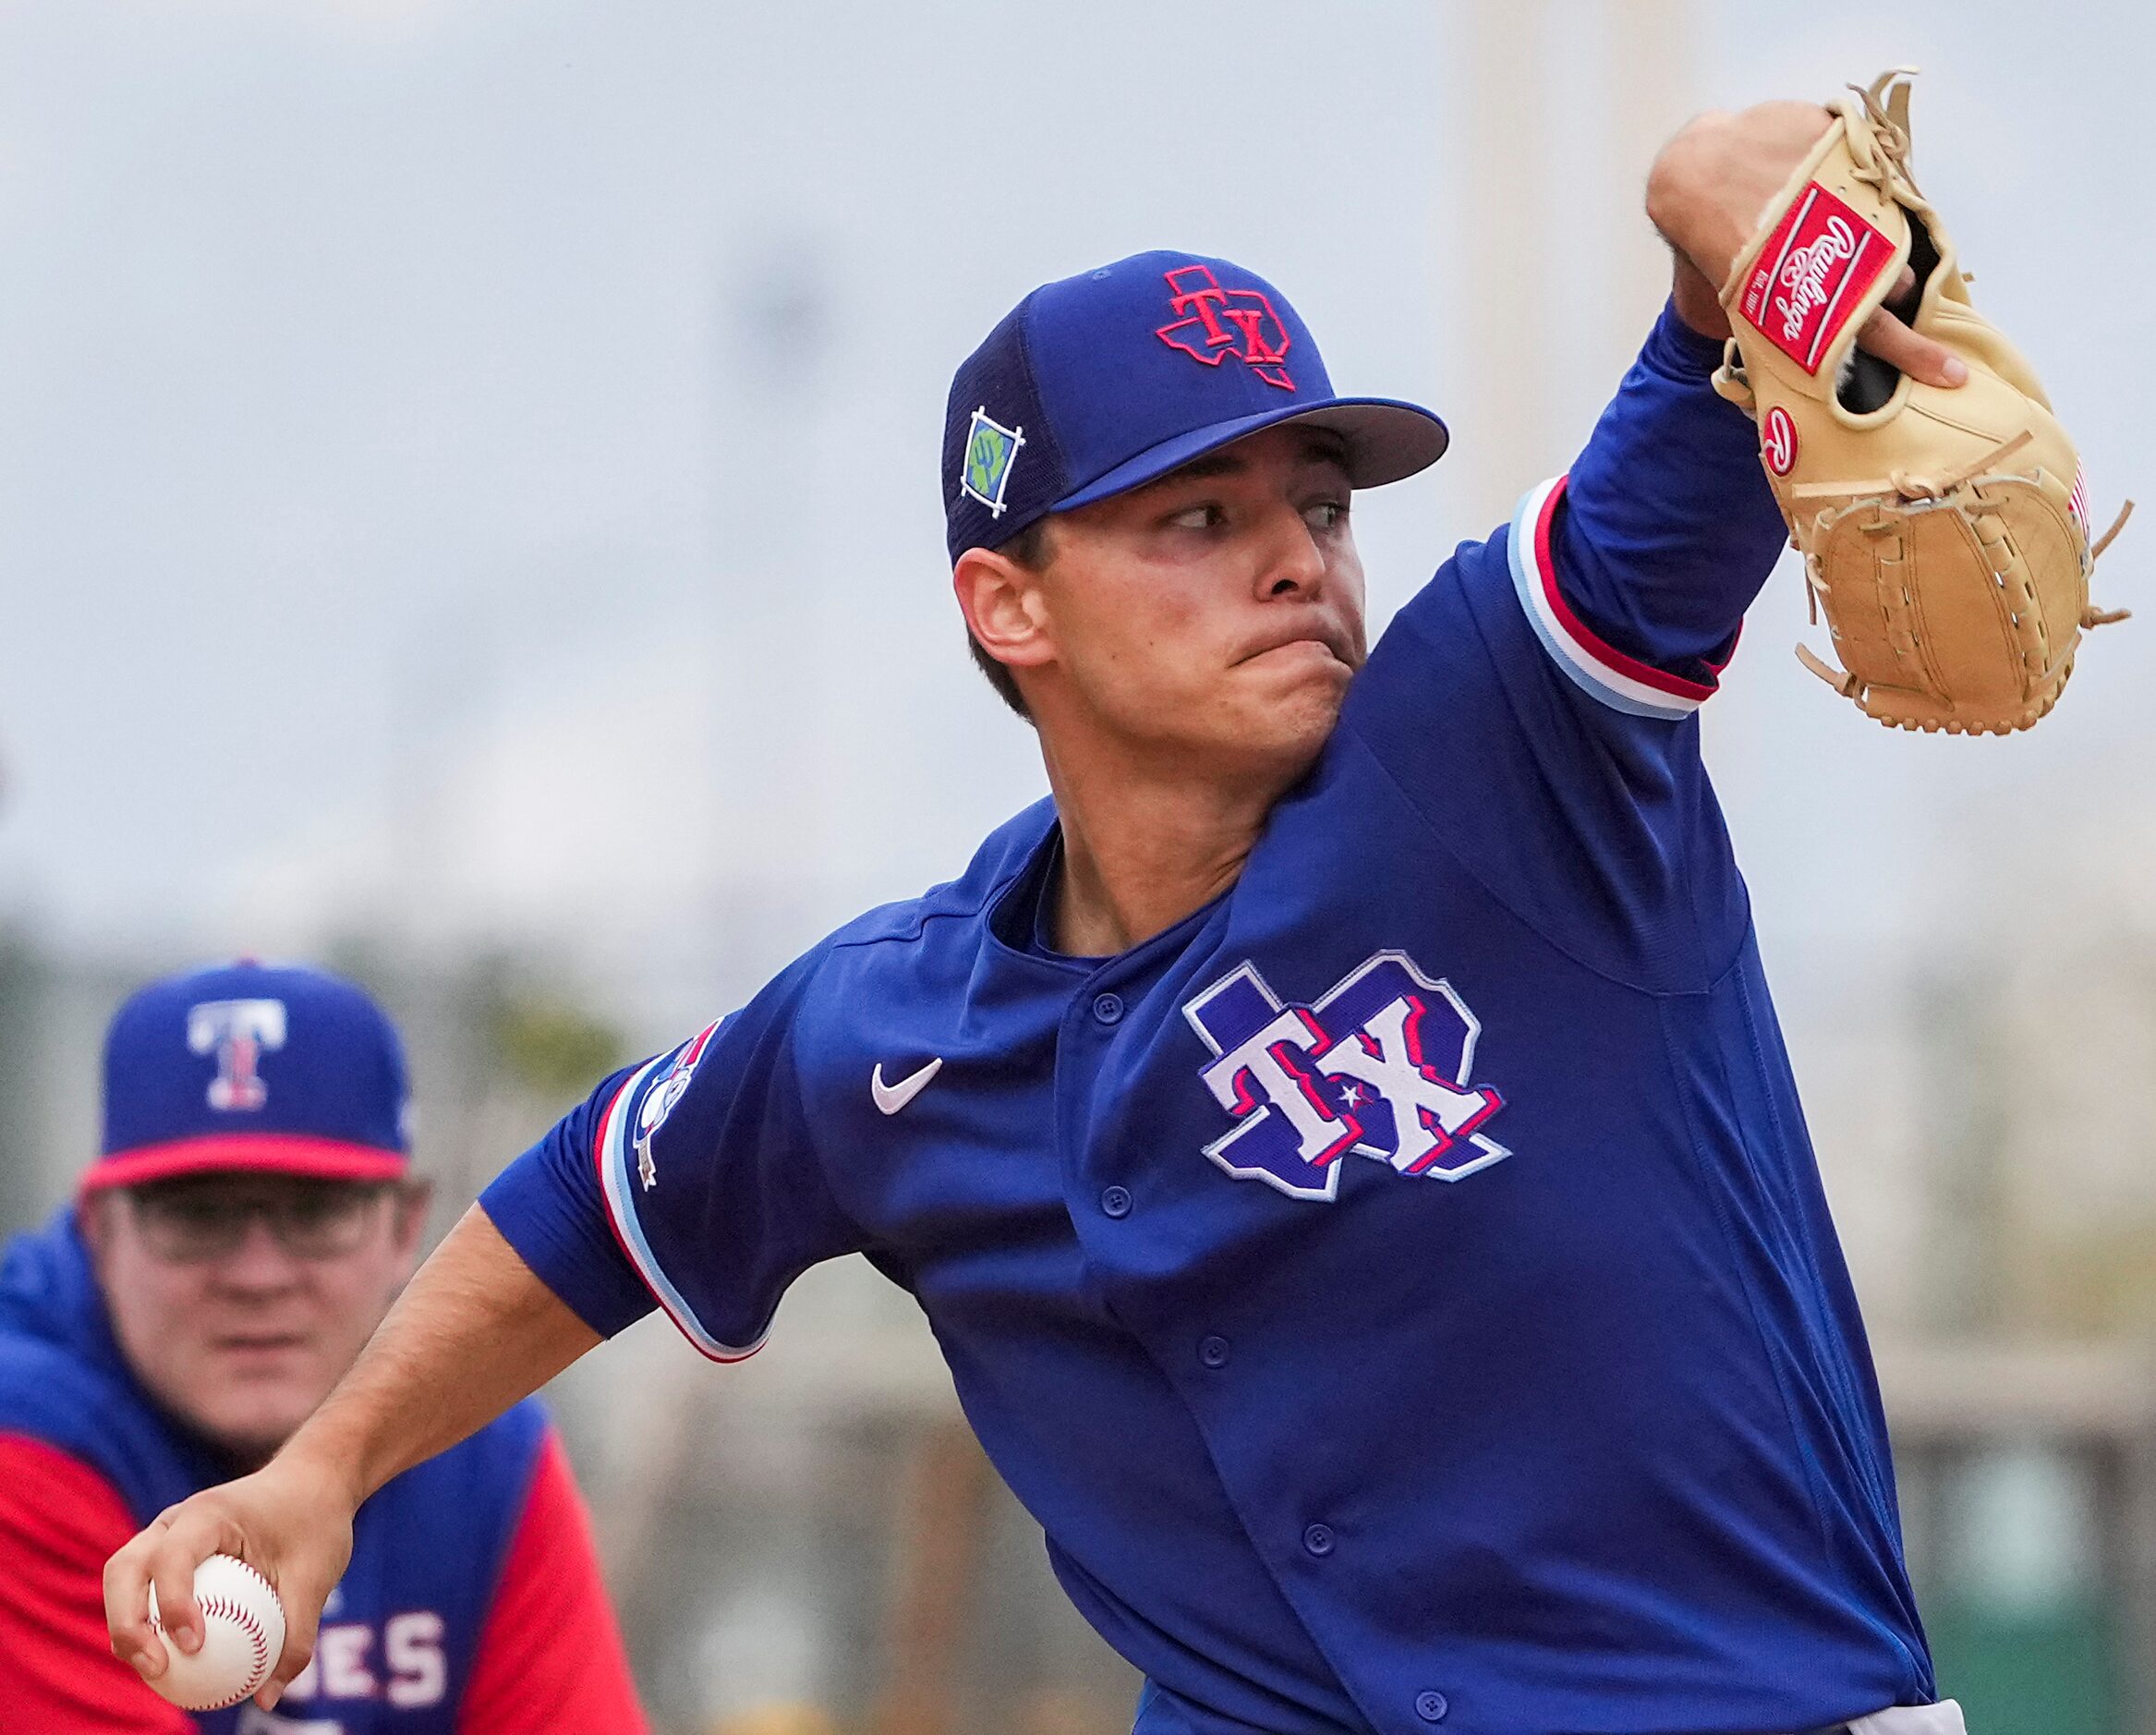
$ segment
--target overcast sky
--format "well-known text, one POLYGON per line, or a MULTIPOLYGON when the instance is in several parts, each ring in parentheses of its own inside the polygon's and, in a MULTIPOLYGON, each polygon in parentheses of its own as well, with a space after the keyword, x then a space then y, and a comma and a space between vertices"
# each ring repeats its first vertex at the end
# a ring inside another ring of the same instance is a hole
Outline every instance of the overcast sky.
MULTIPOLYGON (((1287 287, 1318 334, 1337 383, 1429 401, 1454 423, 1456 459, 1356 507, 1381 617, 1485 514, 1472 455, 1494 417, 1555 468, 1583 436, 1653 306, 1608 309, 1612 237, 1636 228, 1636 164, 1609 145, 1607 71, 1625 7, 1552 0, 1534 52, 1484 72, 1520 134, 1469 128, 1470 11, 1434 4, 762 5, 481 0, 9 0, 0 19, 0 908, 76 947, 237 948, 432 905, 433 929, 551 936, 624 983, 659 970, 673 916, 746 874, 801 888, 749 950, 774 965, 866 898, 902 895, 960 868, 978 834, 1042 787, 1029 742, 966 665, 945 580, 934 456, 950 369, 1035 282, 1154 245, 1229 253, 1287 287), (1476 386, 1467 299, 1504 274, 1472 217, 1475 177, 1529 146, 1549 163, 1544 254, 1513 286, 1561 362, 1539 401, 1496 403, 1476 386)), ((1701 4, 1684 105, 1831 91, 1898 59, 1918 63, 1917 165, 1977 274, 1976 296, 2032 356, 2085 451, 2100 513, 2156 479, 2146 324, 2152 27, 2144 7, 1701 4)), ((1796 668, 1801 591, 1785 571, 1761 601, 1708 736, 1769 941, 1827 968, 1914 939, 2047 857, 2067 904, 2140 897, 2155 807, 2156 616, 2095 638, 2060 712, 2006 744, 1915 739, 1863 722, 1796 668)), ((2148 602, 2156 523, 2128 531, 2097 585, 2105 602, 2148 602)))

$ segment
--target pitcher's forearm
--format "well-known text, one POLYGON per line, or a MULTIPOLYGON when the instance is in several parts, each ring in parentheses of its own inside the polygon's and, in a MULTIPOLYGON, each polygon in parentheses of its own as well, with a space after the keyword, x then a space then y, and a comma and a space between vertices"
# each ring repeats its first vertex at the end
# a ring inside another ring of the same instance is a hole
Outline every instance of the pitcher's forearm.
POLYGON ((355 1507, 395 1475, 466 1438, 533 1391, 602 1341, 535 1275, 481 1210, 474 1205, 421 1268, 345 1377, 278 1455, 283 1459, 304 1459, 323 1477, 345 1485, 355 1507))

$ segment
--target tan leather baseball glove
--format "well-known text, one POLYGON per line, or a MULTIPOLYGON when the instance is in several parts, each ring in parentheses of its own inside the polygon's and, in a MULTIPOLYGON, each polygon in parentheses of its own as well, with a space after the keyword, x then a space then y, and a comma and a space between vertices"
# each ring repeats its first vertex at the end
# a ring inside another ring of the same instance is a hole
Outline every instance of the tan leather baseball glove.
POLYGON ((2029 366, 1998 331, 1974 310, 1953 248, 1908 173, 1908 69, 1896 69, 1832 105, 1835 120, 1769 209, 1721 293, 1733 331, 1715 388, 1755 416, 1767 475, 1805 564, 1814 620, 1823 609, 1842 670, 1799 645, 1803 663, 1884 724, 1932 731, 2003 734, 2030 726, 2052 708, 2069 676, 2082 630, 2125 617, 2089 605, 2089 576, 2132 505, 2092 545, 2078 456, 2029 366), (1895 293, 1906 265, 1917 281, 1908 323, 1963 358, 1970 377, 1955 389, 1925 385, 1855 346, 1859 327, 1895 293))

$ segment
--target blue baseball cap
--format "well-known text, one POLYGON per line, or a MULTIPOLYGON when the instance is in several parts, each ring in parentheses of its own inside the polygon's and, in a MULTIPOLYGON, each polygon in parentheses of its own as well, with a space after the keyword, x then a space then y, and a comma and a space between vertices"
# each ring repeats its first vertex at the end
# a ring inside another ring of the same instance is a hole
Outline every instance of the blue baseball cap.
POLYGON ((1000 545, 1040 518, 1135 489, 1204 455, 1264 429, 1291 422, 1336 430, 1345 442, 1350 482, 1360 489, 1401 479, 1436 462, 1449 441, 1444 423, 1431 411, 1399 400, 1336 395, 1314 339, 1286 297, 1263 279, 1226 260, 1154 250, 1041 286, 1020 302, 957 370, 949 399, 942 456, 949 549, 953 562, 969 548, 1000 545))
POLYGON ((263 1171, 345 1180, 394 1180, 409 1171, 407 1074, 398 1034, 382 1011, 357 986, 321 970, 243 961, 154 981, 123 1002, 108 1028, 103 1055, 102 1148, 79 1183, 82 1193, 203 1172, 263 1171))

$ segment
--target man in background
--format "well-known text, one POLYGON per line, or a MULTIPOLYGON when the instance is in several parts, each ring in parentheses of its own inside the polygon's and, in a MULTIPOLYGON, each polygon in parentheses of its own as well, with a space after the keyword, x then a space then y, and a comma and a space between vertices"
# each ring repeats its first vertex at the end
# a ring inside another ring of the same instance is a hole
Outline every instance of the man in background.
POLYGON ((9 1244, 0 1264, 0 1729, 146 1735, 517 1735, 644 1729, 582 1506, 557 1436, 536 1404, 520 1404, 456 1450, 389 1483, 357 1515, 352 1564, 330 1602, 318 1656, 273 1717, 248 1705, 193 1717, 162 1701, 109 1651, 100 1588, 105 1557, 171 1503, 266 1462, 345 1372, 411 1273, 424 1230, 430 1186, 410 1173, 406 1072, 395 1029, 362 991, 321 971, 244 963, 154 982, 122 1005, 108 1032, 103 1062, 104 1138, 72 1206, 9 1244), (576 1645, 534 1644, 531 1635, 567 1625, 582 1634, 576 1645))

